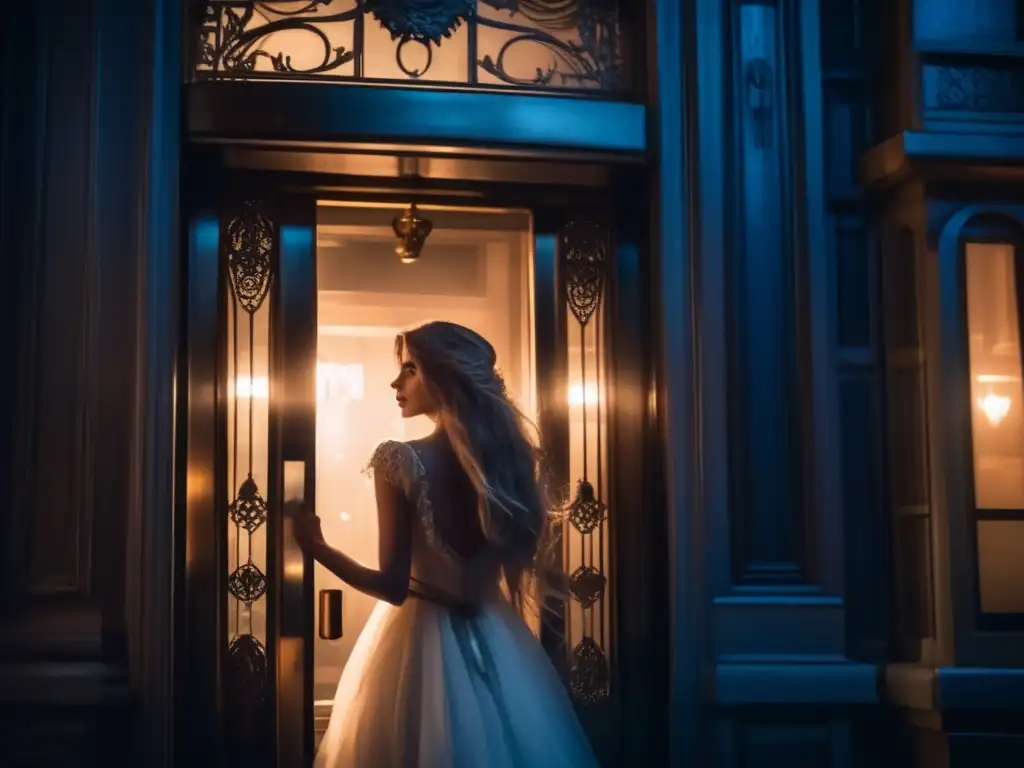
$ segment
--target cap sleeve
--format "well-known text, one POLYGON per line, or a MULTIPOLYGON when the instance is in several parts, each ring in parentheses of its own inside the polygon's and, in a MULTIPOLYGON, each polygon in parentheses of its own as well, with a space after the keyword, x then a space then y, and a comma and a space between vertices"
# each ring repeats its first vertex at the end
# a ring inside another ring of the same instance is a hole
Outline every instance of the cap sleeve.
POLYGON ((418 468, 419 463, 412 447, 405 443, 389 440, 378 445, 370 457, 366 470, 369 475, 382 477, 390 484, 400 489, 410 501, 416 502, 418 498, 419 473, 418 468))
POLYGON ((387 482, 400 489, 411 504, 415 507, 416 513, 423 527, 427 541, 431 546, 452 557, 457 559, 457 555, 443 542, 436 532, 434 515, 425 468, 416 449, 406 443, 395 441, 384 441, 374 450, 366 470, 369 475, 383 477, 387 482))

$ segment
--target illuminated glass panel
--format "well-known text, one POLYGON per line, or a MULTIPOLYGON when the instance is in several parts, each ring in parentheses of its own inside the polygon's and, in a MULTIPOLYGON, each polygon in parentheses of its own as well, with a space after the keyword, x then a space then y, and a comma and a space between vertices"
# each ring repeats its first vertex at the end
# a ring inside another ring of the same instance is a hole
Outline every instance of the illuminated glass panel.
POLYGON ((1021 567, 1021 554, 1024 550, 1024 520, 979 520, 977 526, 980 608, 983 613, 1024 613, 1024 571, 1021 567))
POLYGON ((970 243, 966 248, 967 313, 969 337, 975 501, 977 509, 1024 509, 1024 391, 1021 380, 1021 361, 1014 253, 1014 246, 1006 244, 970 243))
POLYGON ((1024 389, 1022 385, 1018 288, 1014 245, 1003 243, 969 243, 966 247, 967 320, 969 343, 972 414, 972 429, 979 608, 983 614, 1024 613, 1024 572, 1020 567, 1020 554, 1024 549, 1024 389))

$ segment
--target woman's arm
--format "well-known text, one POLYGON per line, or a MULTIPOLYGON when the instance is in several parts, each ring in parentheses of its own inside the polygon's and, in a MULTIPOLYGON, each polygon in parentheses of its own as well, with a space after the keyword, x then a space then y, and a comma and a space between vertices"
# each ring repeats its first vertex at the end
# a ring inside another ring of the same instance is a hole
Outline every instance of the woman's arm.
POLYGON ((401 605, 407 597, 411 570, 411 527, 409 503, 400 490, 385 479, 383 471, 375 474, 375 489, 379 529, 379 551, 380 569, 376 570, 365 566, 326 543, 321 536, 310 544, 309 551, 312 557, 350 586, 377 599, 396 605, 401 605))

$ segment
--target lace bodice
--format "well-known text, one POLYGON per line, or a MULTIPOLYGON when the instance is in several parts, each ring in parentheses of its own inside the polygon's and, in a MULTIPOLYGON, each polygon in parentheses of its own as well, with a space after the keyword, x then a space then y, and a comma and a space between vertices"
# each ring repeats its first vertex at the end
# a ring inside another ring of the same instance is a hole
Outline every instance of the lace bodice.
POLYGON ((415 514, 413 522, 412 577, 414 581, 439 589, 463 601, 475 602, 492 593, 497 583, 498 569, 484 553, 468 560, 457 554, 439 534, 435 516, 436 505, 449 504, 450 500, 434 498, 423 460, 415 446, 397 441, 385 441, 376 448, 371 457, 366 471, 372 475, 380 475, 390 484, 401 490, 415 514))

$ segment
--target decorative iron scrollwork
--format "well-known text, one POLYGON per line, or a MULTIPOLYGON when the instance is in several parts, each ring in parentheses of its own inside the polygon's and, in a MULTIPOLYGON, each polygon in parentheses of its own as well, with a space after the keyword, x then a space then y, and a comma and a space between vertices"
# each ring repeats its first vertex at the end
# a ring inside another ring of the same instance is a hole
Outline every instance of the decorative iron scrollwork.
POLYGON ((234 502, 230 505, 229 512, 232 522, 237 526, 251 533, 265 523, 267 518, 267 504, 260 494, 254 479, 250 475, 243 483, 234 502))
POLYGON ((569 518, 575 529, 582 534, 590 534, 604 519, 607 508, 605 504, 598 499, 592 483, 585 479, 581 479, 577 484, 576 495, 569 508, 569 518))
POLYGON ((590 705, 597 704, 607 699, 610 694, 610 682, 609 665, 605 654, 592 637, 585 637, 573 650, 569 680, 570 690, 574 698, 582 703, 590 705))
POLYGON ((608 266, 609 237, 607 228, 602 222, 586 218, 572 221, 563 231, 565 254, 566 286, 568 305, 579 324, 586 327, 596 310, 604 290, 605 278, 608 266))
POLYGON ((577 435, 569 453, 578 457, 571 471, 578 472, 575 493, 564 511, 573 529, 563 529, 565 559, 572 572, 568 579, 570 595, 579 607, 569 609, 572 650, 569 660, 569 689, 575 700, 588 705, 599 704, 610 696, 610 673, 606 651, 608 639, 605 605, 607 594, 607 577, 605 573, 605 523, 609 509, 601 497, 606 491, 602 475, 605 448, 603 436, 603 323, 601 309, 611 264, 611 235, 607 222, 595 214, 574 218, 563 227, 560 240, 561 267, 567 307, 576 325, 570 336, 570 348, 578 344, 578 369, 570 371, 577 398, 570 397, 572 432, 577 435))
POLYGON ((265 576, 259 568, 250 561, 235 569, 229 577, 228 588, 231 594, 238 600, 246 604, 250 604, 262 598, 266 592, 267 584, 265 576))
POLYGON ((259 604, 267 594, 268 580, 260 566, 266 548, 265 533, 269 510, 256 478, 266 482, 266 466, 257 467, 256 456, 265 454, 258 442, 266 441, 267 409, 256 401, 265 399, 270 388, 266 333, 256 325, 266 323, 269 296, 276 269, 277 232, 266 208, 256 200, 242 203, 222 219, 220 253, 222 268, 230 288, 227 414, 229 445, 227 487, 237 491, 228 500, 223 522, 229 529, 224 566, 228 572, 227 589, 234 607, 227 626, 231 633, 224 678, 229 750, 240 759, 258 758, 270 748, 266 742, 268 710, 266 703, 267 665, 265 648, 258 635, 266 629, 260 625, 259 604), (263 547, 253 541, 256 536, 264 536, 263 547))
POLYGON ((574 571, 569 580, 570 595, 585 609, 591 607, 595 602, 603 597, 607 579, 602 573, 592 566, 586 565, 581 565, 574 571))
POLYGON ((624 39, 616 0, 311 0, 302 4, 247 0, 208 0, 198 32, 200 38, 195 69, 196 79, 303 76, 336 79, 395 79, 385 66, 382 75, 375 75, 374 58, 378 51, 367 44, 366 15, 381 25, 396 43, 393 56, 401 72, 411 81, 429 76, 435 47, 461 45, 466 55, 466 77, 458 83, 473 86, 489 85, 534 89, 556 88, 624 93, 628 88, 624 39), (411 41, 426 48, 425 64, 418 67, 409 66, 402 56, 411 41), (470 31, 455 41, 455 31, 465 25, 470 31), (492 49, 479 50, 484 39, 492 49))
POLYGON ((358 6, 343 12, 312 17, 303 14, 318 14, 321 7, 329 5, 335 0, 312 0, 303 6, 292 10, 282 10, 279 2, 211 2, 206 7, 200 31, 200 42, 197 71, 210 70, 233 76, 242 76, 257 72, 261 60, 267 61, 273 72, 284 75, 291 74, 314 75, 333 72, 355 60, 356 51, 347 49, 342 45, 334 45, 319 25, 355 21, 362 13, 358 6), (322 45, 323 58, 317 63, 307 67, 294 67, 291 54, 280 51, 273 53, 260 47, 270 36, 282 32, 305 32, 322 45))
POLYGON ((268 661, 265 646, 252 634, 242 634, 234 638, 229 645, 225 664, 224 677, 227 728, 232 738, 232 750, 235 757, 244 754, 259 753, 261 737, 260 727, 267 704, 268 661))
POLYGON ((449 38, 462 22, 474 15, 476 8, 476 0, 363 0, 363 6, 383 27, 389 31, 393 39, 430 41, 437 45, 441 44, 443 38, 449 38))
POLYGON ((246 202, 241 215, 232 219, 227 227, 228 249, 228 271, 233 294, 239 305, 251 315, 260 308, 269 290, 272 273, 273 235, 271 224, 255 202, 246 202))

